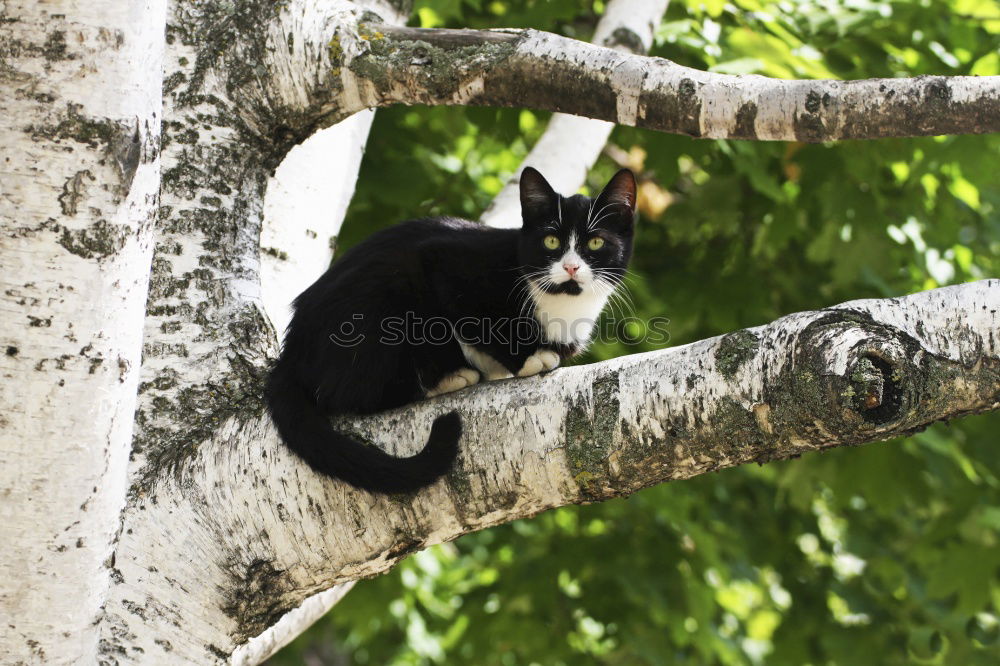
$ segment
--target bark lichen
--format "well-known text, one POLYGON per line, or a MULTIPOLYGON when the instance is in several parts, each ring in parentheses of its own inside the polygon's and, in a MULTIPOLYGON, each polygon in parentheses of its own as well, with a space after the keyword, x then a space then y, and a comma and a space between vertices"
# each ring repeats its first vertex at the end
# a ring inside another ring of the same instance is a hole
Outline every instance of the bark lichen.
POLYGON ((727 335, 722 338, 715 352, 716 367, 725 378, 732 379, 742 366, 752 359, 759 347, 759 337, 749 330, 742 330, 727 335))
POLYGON ((516 51, 516 43, 512 41, 486 43, 443 48, 427 41, 406 39, 374 38, 367 40, 368 51, 352 60, 349 67, 354 74, 371 82, 379 93, 386 95, 396 83, 409 86, 428 99, 444 99, 455 95, 460 89, 462 83, 475 77, 484 75, 494 68, 499 66, 516 51))
POLYGON ((72 230, 62 227, 58 243, 69 252, 82 258, 87 259, 95 258, 102 259, 117 254, 124 246, 131 234, 131 230, 127 227, 110 223, 106 220, 101 219, 84 229, 72 230))
POLYGON ((255 557, 247 561, 235 554, 232 560, 223 566, 229 574, 229 586, 225 595, 222 607, 223 612, 234 621, 236 628, 231 636, 235 644, 240 644, 261 633, 298 605, 297 601, 286 598, 286 594, 293 589, 286 572, 277 569, 272 560, 255 557))
POLYGON ((614 449, 620 411, 618 374, 614 372, 597 378, 592 384, 590 396, 586 396, 571 405, 566 417, 564 443, 571 474, 584 496, 598 493, 609 475, 608 457, 614 449))

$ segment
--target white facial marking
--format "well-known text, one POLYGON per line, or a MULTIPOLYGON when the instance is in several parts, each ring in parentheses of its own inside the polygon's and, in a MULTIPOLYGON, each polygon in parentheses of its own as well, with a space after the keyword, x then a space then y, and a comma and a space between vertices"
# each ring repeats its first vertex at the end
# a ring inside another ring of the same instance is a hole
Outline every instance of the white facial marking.
POLYGON ((560 258, 551 263, 546 276, 550 284, 561 284, 575 279, 581 289, 580 294, 551 294, 540 288, 534 280, 529 281, 531 296, 535 306, 534 317, 541 324, 546 340, 553 342, 585 346, 590 339, 595 325, 608 297, 608 290, 597 286, 592 269, 576 250, 576 232, 570 235, 566 251, 560 258), (579 267, 573 277, 568 273, 563 265, 575 265, 579 267))
POLYGON ((570 235, 566 250, 562 256, 549 265, 548 276, 553 284, 560 284, 575 279, 583 288, 591 284, 593 280, 593 271, 587 263, 579 254, 576 249, 576 236, 575 232, 570 235), (575 275, 571 275, 563 266, 574 265, 579 267, 575 275))

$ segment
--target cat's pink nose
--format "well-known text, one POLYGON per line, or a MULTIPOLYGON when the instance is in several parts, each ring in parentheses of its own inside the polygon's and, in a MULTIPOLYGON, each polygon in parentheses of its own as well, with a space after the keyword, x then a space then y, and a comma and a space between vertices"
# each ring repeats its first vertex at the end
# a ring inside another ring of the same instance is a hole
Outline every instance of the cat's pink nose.
POLYGON ((564 263, 563 266, 564 270, 568 273, 570 277, 575 277, 576 274, 580 267, 579 264, 564 263))

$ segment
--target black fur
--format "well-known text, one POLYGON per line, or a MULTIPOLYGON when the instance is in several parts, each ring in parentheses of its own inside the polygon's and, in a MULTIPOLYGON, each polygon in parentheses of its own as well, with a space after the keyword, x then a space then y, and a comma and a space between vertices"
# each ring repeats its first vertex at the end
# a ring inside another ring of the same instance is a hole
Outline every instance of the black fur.
POLYGON ((426 447, 417 455, 399 459, 334 431, 327 417, 332 414, 377 412, 419 400, 444 377, 468 365, 453 332, 457 327, 464 341, 487 353, 514 374, 541 345, 565 354, 577 350, 546 343, 532 318, 524 282, 525 275, 546 267, 556 258, 541 242, 550 233, 566 240, 574 229, 580 238, 597 233, 605 239, 604 249, 586 254, 586 262, 608 279, 620 280, 631 253, 635 190, 632 173, 620 171, 596 201, 582 196, 559 198, 536 170, 527 168, 521 176, 523 229, 495 229, 452 218, 412 220, 378 232, 348 252, 294 301, 294 314, 286 334, 283 350, 269 379, 265 398, 282 439, 314 469, 366 490, 381 492, 410 492, 434 482, 449 469, 456 455, 462 425, 454 411, 435 419, 426 447), (588 232, 588 216, 604 207, 608 216, 588 232))

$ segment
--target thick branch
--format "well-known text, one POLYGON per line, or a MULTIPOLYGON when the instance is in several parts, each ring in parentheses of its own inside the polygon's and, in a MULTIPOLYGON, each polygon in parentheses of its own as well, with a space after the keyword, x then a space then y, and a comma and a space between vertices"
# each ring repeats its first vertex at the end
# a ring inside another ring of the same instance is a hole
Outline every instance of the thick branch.
POLYGON ((775 140, 820 141, 952 134, 980 134, 1000 131, 1000 77, 925 77, 848 81, 826 80, 781 80, 752 75, 736 76, 703 72, 662 59, 625 54, 540 31, 461 31, 369 26, 362 30, 357 57, 346 51, 349 65, 339 72, 348 102, 367 107, 395 104, 464 105, 523 107, 566 112, 628 125, 698 137, 775 140))
POLYGON ((1000 343, 994 334, 1000 324, 1000 280, 990 280, 880 301, 859 301, 820 311, 790 315, 771 324, 672 349, 556 371, 545 377, 493 383, 375 417, 340 424, 400 455, 411 453, 423 443, 433 416, 457 408, 466 424, 459 463, 445 480, 413 496, 389 497, 366 494, 312 473, 283 447, 263 413, 223 422, 216 435, 152 485, 119 544, 117 559, 122 579, 107 607, 121 633, 134 633, 147 661, 162 653, 159 641, 168 640, 175 659, 222 659, 310 595, 337 584, 383 572, 412 550, 558 506, 621 496, 650 485, 749 462, 787 458, 814 450, 881 440, 924 428, 932 422, 1000 407, 1000 343), (179 630, 170 619, 189 616, 197 608, 201 623, 179 630))

